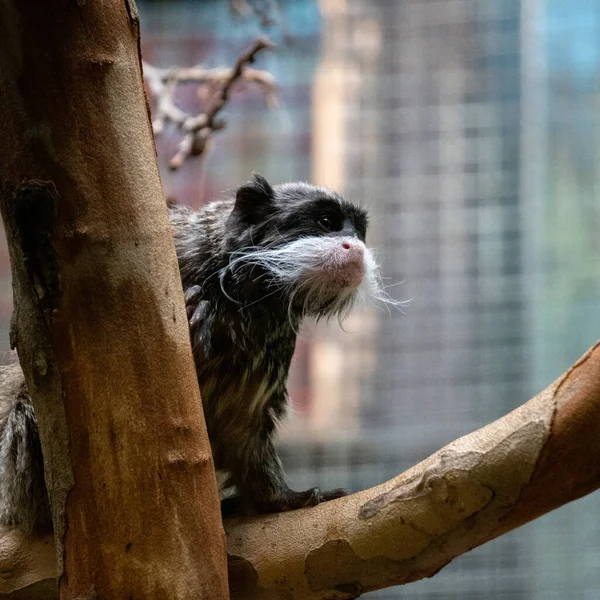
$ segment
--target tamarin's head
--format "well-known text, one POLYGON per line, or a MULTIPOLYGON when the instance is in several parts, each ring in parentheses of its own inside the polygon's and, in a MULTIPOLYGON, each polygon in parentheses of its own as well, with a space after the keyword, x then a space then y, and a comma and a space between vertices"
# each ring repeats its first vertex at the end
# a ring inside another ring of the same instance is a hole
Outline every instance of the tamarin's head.
POLYGON ((242 309, 249 299, 255 304, 265 299, 267 305, 273 306, 273 302, 283 302, 290 316, 299 319, 305 315, 318 318, 336 316, 342 318, 348 314, 356 298, 362 294, 394 304, 384 290, 373 253, 365 244, 368 222, 366 210, 346 200, 331 190, 299 182, 271 186, 262 176, 255 174, 251 181, 237 189, 235 204, 227 222, 227 240, 228 264, 221 272, 221 288, 230 299, 239 303, 242 309))

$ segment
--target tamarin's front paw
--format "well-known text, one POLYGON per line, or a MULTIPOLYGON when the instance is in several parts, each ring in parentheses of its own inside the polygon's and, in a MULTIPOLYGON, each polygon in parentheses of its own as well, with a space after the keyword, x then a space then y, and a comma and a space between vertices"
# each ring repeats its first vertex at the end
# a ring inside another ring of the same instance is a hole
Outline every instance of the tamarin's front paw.
POLYGON ((290 490, 279 500, 274 500, 269 503, 269 510, 263 512, 281 512, 301 508, 314 506, 320 503, 343 497, 349 493, 342 489, 337 489, 330 491, 322 491, 316 487, 305 491, 297 492, 290 490))
POLYGON ((340 498, 350 494, 348 491, 340 488, 332 490, 321 492, 320 495, 320 502, 328 501, 340 498))
POLYGON ((245 502, 243 498, 239 496, 235 496, 227 498, 221 501, 221 513, 223 518, 238 515, 264 514, 282 512, 308 507, 315 506, 320 503, 346 496, 349 492, 342 489, 337 489, 323 492, 317 487, 301 492, 297 492, 290 490, 278 498, 251 503, 245 502))
POLYGON ((192 321, 200 303, 200 299, 202 294, 202 288, 198 285, 193 285, 188 288, 184 290, 184 297, 188 322, 192 321))

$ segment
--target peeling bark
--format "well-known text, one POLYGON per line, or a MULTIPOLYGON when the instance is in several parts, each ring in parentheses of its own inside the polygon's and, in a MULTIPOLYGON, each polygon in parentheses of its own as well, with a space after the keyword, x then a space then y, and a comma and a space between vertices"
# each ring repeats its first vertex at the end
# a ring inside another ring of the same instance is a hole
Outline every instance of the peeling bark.
MULTIPOLYGON (((372 489, 308 509, 247 519, 226 520, 231 598, 237 600, 348 600, 375 589, 404 584, 434 575, 454 558, 492 539, 600 487, 600 347, 599 343, 552 385, 525 404, 499 420, 452 443, 398 477, 372 489)), ((0 533, 0 574, 14 568, 15 577, 3 577, 0 590, 8 598, 16 598, 25 585, 48 584, 54 579, 51 550, 40 541, 27 541, 11 530, 0 533)))
MULTIPOLYGON (((213 467, 191 351, 180 278, 157 165, 141 72, 138 18, 133 0, 0 2, 0 137, 4 149, 0 158, 0 202, 8 241, 13 277, 14 309, 11 336, 33 397, 45 462, 45 475, 51 501, 58 559, 31 563, 18 538, 11 537, 16 561, 2 569, 3 579, 17 578, 24 598, 47 597, 47 583, 31 578, 30 568, 57 568, 61 598, 227 598, 226 555, 213 467)), ((46 539, 33 545, 35 552, 55 552, 46 539)))

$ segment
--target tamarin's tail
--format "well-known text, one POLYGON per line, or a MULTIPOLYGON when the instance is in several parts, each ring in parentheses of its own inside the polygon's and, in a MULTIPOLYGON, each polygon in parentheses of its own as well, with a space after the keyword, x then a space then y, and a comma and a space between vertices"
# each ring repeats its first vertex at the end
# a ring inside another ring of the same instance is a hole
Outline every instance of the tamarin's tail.
POLYGON ((20 367, 16 365, 0 367, 0 412, 5 413, 0 420, 0 524, 16 526, 29 533, 51 529, 51 519, 49 503, 44 480, 44 467, 36 418, 20 367))

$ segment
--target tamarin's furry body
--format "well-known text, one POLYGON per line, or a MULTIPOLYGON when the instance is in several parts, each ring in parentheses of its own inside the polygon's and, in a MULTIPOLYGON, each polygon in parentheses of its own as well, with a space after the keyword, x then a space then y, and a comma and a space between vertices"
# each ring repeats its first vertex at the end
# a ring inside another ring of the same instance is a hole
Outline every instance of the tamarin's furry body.
MULTIPOLYGON (((234 488, 238 494, 223 501, 225 511, 270 512, 300 508, 341 496, 343 491, 322 492, 317 487, 300 492, 289 490, 272 440, 278 423, 285 415, 289 402, 286 383, 299 326, 304 317, 324 318, 347 315, 360 291, 385 300, 385 295, 371 251, 365 247, 367 212, 329 190, 298 182, 273 186, 256 174, 251 181, 238 189, 234 197, 212 203, 198 211, 176 206, 169 209, 185 297, 193 350, 210 442, 223 494, 234 488)), ((0 524, 18 525, 27 531, 48 529, 51 525, 49 506, 43 475, 43 462, 34 411, 19 364, 0 367, 0 524)))

